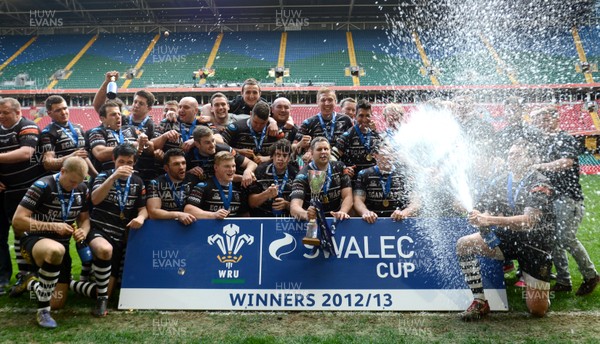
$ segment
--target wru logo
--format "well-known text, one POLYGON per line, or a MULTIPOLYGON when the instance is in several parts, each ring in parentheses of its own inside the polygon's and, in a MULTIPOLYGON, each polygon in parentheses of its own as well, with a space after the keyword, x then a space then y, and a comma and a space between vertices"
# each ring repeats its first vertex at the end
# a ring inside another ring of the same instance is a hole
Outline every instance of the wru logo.
POLYGON ((254 237, 251 235, 243 234, 239 235, 240 229, 236 224, 229 224, 223 227, 224 238, 221 234, 215 234, 208 237, 208 243, 211 245, 216 244, 222 252, 222 255, 216 255, 219 261, 226 264, 227 269, 231 269, 233 265, 241 260, 243 256, 238 254, 240 250, 245 244, 252 245, 254 241, 254 237))

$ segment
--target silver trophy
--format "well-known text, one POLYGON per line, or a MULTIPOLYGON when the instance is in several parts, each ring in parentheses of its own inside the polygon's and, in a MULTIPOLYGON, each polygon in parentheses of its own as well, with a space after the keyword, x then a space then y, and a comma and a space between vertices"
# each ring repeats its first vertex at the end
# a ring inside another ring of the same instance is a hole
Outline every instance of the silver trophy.
MULTIPOLYGON (((326 181, 327 174, 325 171, 315 170, 309 170, 308 175, 309 185, 311 193, 311 198, 310 205, 318 209, 321 207, 321 203, 319 199, 319 196, 326 181)), ((319 227, 317 223, 316 219, 310 219, 307 225, 307 231, 306 235, 303 239, 303 243, 307 245, 320 246, 320 241, 318 237, 318 233, 319 227)))

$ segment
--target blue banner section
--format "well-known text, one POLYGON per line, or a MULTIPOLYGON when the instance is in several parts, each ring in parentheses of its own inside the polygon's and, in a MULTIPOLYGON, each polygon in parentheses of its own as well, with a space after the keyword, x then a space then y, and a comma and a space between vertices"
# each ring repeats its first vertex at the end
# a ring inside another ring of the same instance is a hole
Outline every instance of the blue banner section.
MULTIPOLYGON (((338 224, 334 239, 337 257, 329 256, 320 250, 313 251, 302 244, 306 224, 289 218, 249 219, 202 220, 186 227, 175 221, 147 221, 142 229, 130 231, 122 285, 122 289, 178 289, 267 290, 300 288, 310 290, 385 290, 468 289, 456 259, 455 246, 459 237, 477 231, 463 219, 412 219, 396 222, 386 219, 378 219, 376 224, 368 224, 360 219, 351 219, 338 224)), ((501 262, 482 259, 483 283, 486 289, 505 289, 501 262)))

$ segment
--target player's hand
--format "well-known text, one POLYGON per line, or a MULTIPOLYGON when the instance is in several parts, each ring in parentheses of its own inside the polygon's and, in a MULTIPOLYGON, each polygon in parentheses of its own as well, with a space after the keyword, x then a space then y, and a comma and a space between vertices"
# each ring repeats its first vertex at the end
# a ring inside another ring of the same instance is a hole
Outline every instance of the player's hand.
POLYGON ((409 217, 407 213, 405 211, 398 209, 397 209, 392 213, 391 218, 394 221, 400 221, 404 219, 409 217))
POLYGON ((468 218, 469 222, 476 219, 478 215, 479 215, 482 213, 475 209, 468 213, 468 218))
POLYGON ((168 111, 165 115, 165 119, 168 121, 166 122, 175 123, 177 122, 177 113, 174 111, 168 111))
POLYGON ((140 145, 145 144, 148 142, 148 137, 145 133, 141 132, 138 134, 138 138, 137 140, 140 145))
POLYGON ((242 176, 242 181, 241 185, 245 188, 251 185, 256 179, 253 172, 249 171, 250 170, 245 170, 242 176))
POLYGON ((304 149, 308 148, 310 145, 311 140, 311 136, 307 135, 303 135, 301 141, 300 141, 298 146, 304 149))
POLYGON ((474 226, 479 227, 486 227, 491 225, 489 220, 489 215, 485 213, 482 213, 476 210, 473 210, 468 216, 469 223, 474 226))
POLYGON ((279 133, 279 129, 276 121, 273 120, 271 123, 270 121, 267 130, 268 137, 269 136, 276 137, 279 133))
POLYGON ((214 214, 214 219, 222 220, 226 218, 229 215, 230 211, 224 209, 220 209, 212 214, 214 214))
POLYGON ((6 185, 4 183, 0 182, 0 192, 4 192, 6 189, 6 185))
POLYGON ((345 167, 343 173, 347 175, 351 178, 354 178, 355 173, 356 165, 352 166, 345 167))
POLYGON ((377 214, 371 211, 367 211, 362 215, 362 219, 366 221, 367 223, 371 224, 375 223, 378 217, 377 214))
POLYGON ((137 140, 138 144, 138 150, 141 152, 149 147, 149 142, 148 137, 146 134, 142 133, 140 133, 137 140))
POLYGON ((186 153, 190 151, 194 146, 194 141, 193 139, 189 139, 183 143, 183 147, 182 148, 186 153))
POLYGON ((127 227, 131 229, 138 229, 142 227, 144 223, 145 219, 142 217, 138 216, 130 221, 126 226, 127 227))
POLYGON ((82 149, 75 150, 74 152, 69 155, 72 157, 79 157, 84 159, 88 157, 88 154, 86 150, 82 148, 82 149))
POLYGON ((180 136, 180 134, 175 130, 169 130, 163 134, 169 142, 179 142, 180 136))
POLYGON ((278 189, 276 185, 275 184, 271 184, 265 191, 271 200, 277 197, 278 195, 278 189))
POLYGON ((286 201, 284 198, 278 197, 279 198, 275 198, 272 204, 272 208, 275 210, 283 211, 289 208, 289 203, 291 202, 286 201))
POLYGON ((110 82, 112 77, 114 76, 116 81, 117 80, 119 79, 119 72, 117 71, 108 71, 110 72, 106 72, 105 76, 105 80, 108 82, 110 82))
POLYGON ((311 206, 309 206, 309 208, 307 210, 307 217, 309 221, 311 220, 315 220, 317 217, 317 211, 315 207, 311 206))
POLYGON ((80 242, 86 239, 86 235, 84 231, 82 229, 78 228, 73 230, 73 234, 72 235, 74 239, 76 242, 80 242))
POLYGON ((349 214, 345 213, 347 212, 340 211, 336 212, 333 211, 329 213, 336 219, 340 221, 342 221, 350 218, 349 214))
POLYGON ((176 219, 178 221, 184 225, 186 225, 186 226, 191 224, 197 220, 196 217, 190 214, 183 212, 179 212, 176 219))
POLYGON ((133 167, 128 165, 118 167, 113 174, 114 178, 121 179, 125 179, 132 175, 134 173, 134 169, 133 167))
POLYGON ((55 223, 55 232, 60 236, 67 237, 72 235, 74 231, 71 225, 64 223, 55 223))
POLYGON ((164 151, 161 149, 155 149, 154 152, 154 156, 156 160, 161 161, 163 160, 164 155, 164 151))
POLYGON ((197 166, 186 172, 193 175, 197 177, 202 180, 205 176, 204 177, 204 172, 202 168, 198 166, 197 166))
POLYGON ((251 149, 236 149, 236 152, 248 158, 249 159, 254 161, 254 159, 255 155, 253 150, 251 149))

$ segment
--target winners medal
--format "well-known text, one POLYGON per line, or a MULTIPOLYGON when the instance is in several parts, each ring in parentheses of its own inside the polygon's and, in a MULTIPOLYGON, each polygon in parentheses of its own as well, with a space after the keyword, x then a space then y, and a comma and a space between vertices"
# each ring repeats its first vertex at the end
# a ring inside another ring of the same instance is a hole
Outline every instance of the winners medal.
POLYGON ((355 129, 357 136, 358 136, 360 141, 364 147, 366 152, 367 153, 365 157, 368 162, 369 162, 373 161, 374 157, 371 153, 371 133, 370 129, 367 128, 367 132, 364 136, 358 124, 355 125, 355 129))
POLYGON ((379 176, 379 181, 382 188, 383 194, 382 206, 386 208, 390 206, 390 202, 388 198, 390 196, 392 180, 392 176, 391 172, 389 173, 385 179, 385 181, 383 175, 379 168, 376 164, 375 169, 376 172, 379 176))
POLYGON ((126 180, 123 191, 118 179, 114 182, 114 186, 117 200, 120 211, 119 217, 121 220, 125 220, 125 216, 124 211, 125 211, 128 198, 130 191, 130 185, 132 176, 130 175, 126 180))

